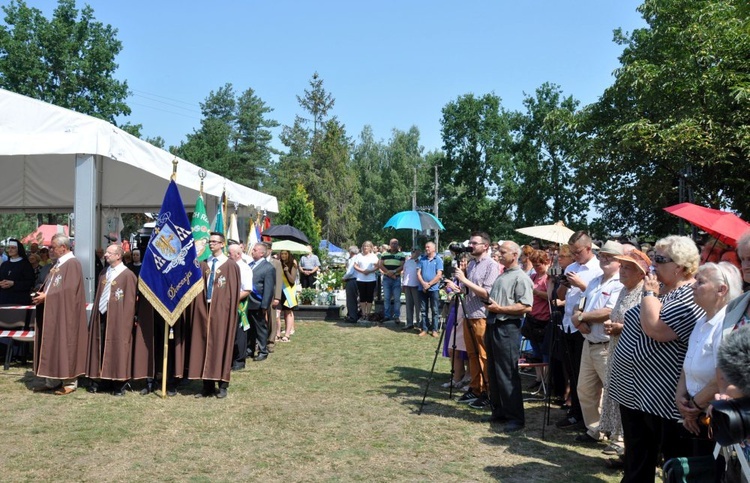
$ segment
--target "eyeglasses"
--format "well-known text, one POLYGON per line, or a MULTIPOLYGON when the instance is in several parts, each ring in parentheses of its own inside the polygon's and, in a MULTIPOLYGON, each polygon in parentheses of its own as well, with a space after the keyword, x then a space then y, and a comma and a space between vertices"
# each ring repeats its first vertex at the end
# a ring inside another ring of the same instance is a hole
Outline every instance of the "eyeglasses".
POLYGON ((478 242, 470 241, 469 240, 468 245, 487 245, 487 244, 483 242, 478 242))
POLYGON ((661 255, 654 255, 653 260, 656 264, 664 264, 668 263, 673 262, 673 260, 665 256, 661 255))
POLYGON ((222 243, 222 241, 220 240, 209 240, 208 243, 211 244, 222 243))

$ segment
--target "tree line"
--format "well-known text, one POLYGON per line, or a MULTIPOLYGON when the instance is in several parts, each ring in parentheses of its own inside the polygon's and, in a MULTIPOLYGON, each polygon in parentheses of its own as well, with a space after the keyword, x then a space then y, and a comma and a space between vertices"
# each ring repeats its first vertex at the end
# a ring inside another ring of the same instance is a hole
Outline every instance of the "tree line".
MULTIPOLYGON (((589 229, 602 237, 613 233, 655 237, 676 232, 677 221, 661 209, 685 200, 750 216, 747 161, 750 139, 750 8, 744 0, 647 0, 638 8, 648 26, 627 33, 617 29, 612 37, 624 49, 613 82, 592 105, 584 105, 550 81, 524 96, 523 110, 508 110, 496 93, 459 94, 442 108, 441 124, 442 150, 425 152, 416 125, 405 131, 394 128, 388 140, 375 140, 370 126, 355 134, 347 132, 345 123, 335 115, 335 95, 325 89, 323 77, 313 72, 307 88, 297 97, 299 111, 291 125, 280 126, 272 110, 249 86, 238 92, 229 82, 209 93, 201 105, 202 123, 177 146, 168 147, 174 154, 243 184, 277 196, 282 207, 277 221, 305 224, 316 239, 323 238, 341 246, 369 239, 379 243, 394 235, 410 246, 410 234, 381 229, 391 214, 417 206, 432 206, 437 195, 440 217, 446 227, 440 241, 465 240, 473 229, 487 229, 493 239, 518 238, 514 228, 563 221, 573 229, 589 229), (282 151, 272 148, 273 129, 281 126, 282 151)), ((78 11, 73 0, 60 0, 50 20, 21 0, 3 7, 6 23, 0 27, 0 86, 113 122, 129 114, 127 82, 116 80, 116 57, 122 47, 114 27, 97 22, 89 5, 78 11)), ((142 126, 126 124, 120 126, 139 137, 142 126)), ((160 137, 146 140, 164 148, 160 137)))

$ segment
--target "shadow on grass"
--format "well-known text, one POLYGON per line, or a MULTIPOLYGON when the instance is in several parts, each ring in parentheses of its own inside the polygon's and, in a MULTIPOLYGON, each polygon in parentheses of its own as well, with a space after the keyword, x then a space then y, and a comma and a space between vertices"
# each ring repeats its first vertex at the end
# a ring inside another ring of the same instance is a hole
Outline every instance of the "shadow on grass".
MULTIPOLYGON (((610 473, 614 479, 618 473, 604 468, 605 457, 587 455, 592 451, 599 451, 605 448, 578 445, 574 442, 575 432, 560 430, 554 426, 554 421, 565 415, 565 411, 552 407, 550 415, 550 424, 546 425, 544 400, 525 402, 526 428, 519 433, 508 435, 501 432, 502 425, 495 426, 485 421, 490 415, 489 411, 474 410, 456 401, 462 393, 455 391, 451 400, 448 389, 440 388, 442 374, 434 374, 423 403, 430 371, 411 367, 397 366, 388 371, 399 376, 399 383, 381 386, 380 390, 389 397, 401 400, 402 405, 408 408, 412 414, 430 415, 461 420, 486 426, 491 436, 478 439, 480 443, 505 447, 507 451, 525 459, 541 460, 503 466, 487 466, 484 471, 493 478, 504 481, 557 481, 564 476, 575 481, 611 481, 611 478, 601 477, 601 473, 610 473), (544 424, 544 440, 541 439, 544 424)), ((524 391, 525 398, 532 394, 528 391, 524 391)))
MULTIPOLYGON (((610 470, 604 472, 604 458, 589 455, 576 450, 574 445, 557 445, 550 441, 543 441, 525 437, 525 433, 521 432, 510 435, 499 435, 480 438, 480 443, 501 448, 506 455, 510 453, 509 460, 519 458, 537 460, 504 466, 496 465, 489 465, 484 468, 485 473, 499 481, 558 481, 563 480, 593 482, 611 481, 611 478, 617 478, 620 473, 610 470)), ((493 427, 490 431, 496 431, 493 427)))

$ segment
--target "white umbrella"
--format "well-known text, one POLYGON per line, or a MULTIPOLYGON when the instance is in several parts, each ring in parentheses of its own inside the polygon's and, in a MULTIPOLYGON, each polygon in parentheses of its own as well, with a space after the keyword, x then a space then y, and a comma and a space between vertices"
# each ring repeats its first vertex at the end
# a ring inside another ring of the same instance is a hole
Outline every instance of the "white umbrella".
POLYGON ((284 250, 288 251, 293 254, 307 254, 308 250, 306 245, 289 240, 280 240, 272 243, 272 250, 277 252, 284 250))
POLYGON ((562 221, 558 221, 557 223, 550 225, 543 225, 527 227, 516 229, 517 232, 539 239, 561 244, 566 244, 570 238, 574 233, 574 231, 566 227, 562 221))

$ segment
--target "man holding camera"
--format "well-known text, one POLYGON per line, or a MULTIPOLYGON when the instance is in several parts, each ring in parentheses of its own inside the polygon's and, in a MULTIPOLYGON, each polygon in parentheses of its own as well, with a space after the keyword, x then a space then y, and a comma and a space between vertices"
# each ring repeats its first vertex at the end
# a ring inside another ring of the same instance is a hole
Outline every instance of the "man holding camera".
POLYGON ((587 288, 590 282, 603 274, 599 261, 592 250, 592 241, 589 235, 584 231, 577 231, 570 237, 569 243, 574 262, 565 269, 565 278, 558 291, 558 299, 565 299, 565 309, 563 320, 564 365, 570 379, 570 388, 571 406, 566 417, 556 423, 557 428, 584 428, 582 411, 577 392, 577 388, 584 338, 577 327, 579 320, 573 321, 573 309, 583 310, 579 306, 583 293, 587 288))
POLYGON ((489 389, 492 412, 490 422, 506 423, 503 432, 510 433, 523 429, 525 421, 521 383, 518 368, 521 336, 520 331, 521 321, 525 314, 531 312, 533 300, 533 284, 529 276, 523 271, 518 262, 521 251, 519 245, 511 241, 507 241, 499 246, 500 263, 505 268, 493 284, 486 302, 488 314, 485 341, 487 352, 489 389))
MULTIPOLYGON (((467 267, 466 274, 459 268, 454 269, 455 276, 468 290, 465 300, 465 317, 464 332, 471 376, 470 389, 458 399, 458 402, 470 404, 475 408, 486 408, 490 406, 489 391, 489 383, 487 369, 487 353, 485 345, 485 335, 487 319, 487 312, 484 301, 488 300, 490 291, 499 274, 499 267, 490 257, 489 248, 491 242, 488 233, 476 231, 471 234, 469 242, 472 258, 467 267)), ((460 290, 450 282, 449 287, 454 290, 460 290)))

